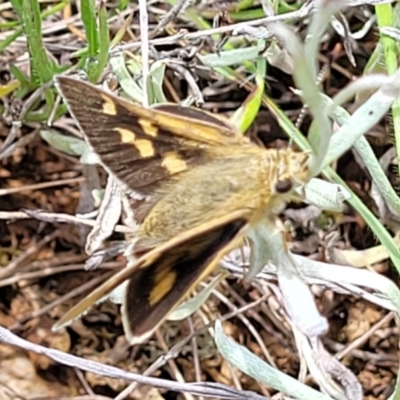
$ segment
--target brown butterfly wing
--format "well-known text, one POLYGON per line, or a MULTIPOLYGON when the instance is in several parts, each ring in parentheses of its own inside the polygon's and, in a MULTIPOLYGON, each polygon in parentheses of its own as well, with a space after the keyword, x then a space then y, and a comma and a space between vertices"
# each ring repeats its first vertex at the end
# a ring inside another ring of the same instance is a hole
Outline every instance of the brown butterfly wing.
POLYGON ((136 296, 141 299, 139 307, 148 310, 150 305, 154 310, 147 320, 142 312, 139 319, 130 313, 124 311, 124 323, 127 333, 134 343, 140 337, 145 338, 158 326, 180 299, 186 296, 194 284, 202 279, 211 272, 223 255, 236 246, 242 232, 246 228, 249 218, 249 210, 240 210, 210 221, 206 224, 192 229, 173 238, 154 249, 149 251, 105 282, 93 291, 72 308, 54 325, 53 329, 57 330, 67 325, 73 320, 79 317, 95 304, 109 295, 117 287, 128 279, 133 280, 127 293, 126 303, 131 307, 129 302, 136 296), (181 285, 181 278, 183 283, 178 290, 165 290, 170 283, 181 285), (145 281, 148 273, 149 280, 145 281), (153 285, 158 278, 157 285, 153 285), (158 302, 153 300, 158 298, 158 302))
POLYGON ((163 253, 148 266, 137 269, 130 279, 128 284, 125 301, 122 309, 124 328, 128 340, 133 344, 142 342, 149 337, 160 324, 166 319, 168 315, 190 292, 194 286, 212 272, 216 267, 221 258, 230 250, 238 244, 237 239, 241 238, 240 232, 247 224, 247 218, 238 218, 221 226, 211 227, 200 235, 195 236, 163 253))
POLYGON ((169 104, 147 109, 105 92, 90 84, 70 78, 58 76, 56 80, 56 85, 88 141, 98 155, 104 167, 118 179, 129 191, 147 195, 158 183, 195 166, 207 162, 210 156, 207 149, 212 146, 240 145, 243 139, 227 122, 208 113, 195 109, 169 104))

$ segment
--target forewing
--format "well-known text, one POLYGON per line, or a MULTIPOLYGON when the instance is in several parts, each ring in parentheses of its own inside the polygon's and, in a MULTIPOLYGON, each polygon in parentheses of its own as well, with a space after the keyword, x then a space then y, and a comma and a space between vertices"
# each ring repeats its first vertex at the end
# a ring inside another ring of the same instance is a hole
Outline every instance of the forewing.
POLYGON ((111 173, 131 191, 145 195, 159 182, 195 166, 207 162, 209 158, 207 148, 214 146, 240 145, 244 139, 228 123, 208 113, 195 109, 169 104, 153 108, 144 108, 117 97, 82 81, 60 76, 56 78, 56 85, 66 102, 70 111, 106 169, 111 173))
MULTIPOLYGON (((206 224, 196 227, 177 236, 143 255, 134 263, 128 266, 116 274, 84 298, 63 316, 54 326, 54 330, 64 327, 87 311, 90 307, 109 295, 117 287, 129 278, 133 282, 126 296, 129 301, 136 296, 143 302, 142 306, 148 310, 148 304, 154 308, 149 318, 140 321, 131 314, 131 304, 126 303, 124 322, 126 333, 131 339, 132 343, 149 336, 162 321, 177 302, 188 294, 193 286, 211 272, 223 255, 236 246, 250 219, 249 210, 239 210, 222 217, 210 221, 206 224), (150 278, 150 284, 159 283, 150 291, 149 284, 145 285, 147 273, 150 278), (138 282, 143 283, 142 292, 133 293, 138 287, 138 282), (163 260, 171 260, 175 265, 167 263, 163 260), (183 286, 173 286, 180 285, 181 279, 185 282, 183 286)), ((141 318, 146 316, 141 313, 141 318)))

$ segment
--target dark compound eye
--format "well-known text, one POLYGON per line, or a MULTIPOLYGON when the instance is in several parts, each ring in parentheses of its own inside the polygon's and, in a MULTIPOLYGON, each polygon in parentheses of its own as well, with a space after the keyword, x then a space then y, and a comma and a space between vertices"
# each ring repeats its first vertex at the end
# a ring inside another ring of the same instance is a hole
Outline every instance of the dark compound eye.
POLYGON ((0 71, 0 84, 5 85, 10 82, 11 78, 10 72, 7 70, 3 70, 5 69, 1 70, 0 71))
POLYGON ((277 182, 275 186, 275 189, 277 193, 281 193, 283 194, 289 192, 292 188, 293 186, 292 181, 288 180, 282 180, 277 182))

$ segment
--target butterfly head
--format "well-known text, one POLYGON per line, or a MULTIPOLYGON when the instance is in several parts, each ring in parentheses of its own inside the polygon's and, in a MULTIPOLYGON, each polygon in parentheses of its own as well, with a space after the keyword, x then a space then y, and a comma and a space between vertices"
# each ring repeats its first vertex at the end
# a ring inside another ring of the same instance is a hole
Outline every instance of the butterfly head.
POLYGON ((274 188, 275 194, 284 194, 289 192, 298 187, 302 187, 310 178, 309 163, 309 154, 302 152, 295 152, 292 150, 279 150, 277 154, 277 160, 276 179, 274 188))

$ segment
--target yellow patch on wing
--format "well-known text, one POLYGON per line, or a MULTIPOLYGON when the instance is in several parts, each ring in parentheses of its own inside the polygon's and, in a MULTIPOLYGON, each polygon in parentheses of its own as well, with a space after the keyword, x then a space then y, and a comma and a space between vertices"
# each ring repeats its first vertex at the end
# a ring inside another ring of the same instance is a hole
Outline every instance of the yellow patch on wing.
POLYGON ((120 140, 124 143, 133 145, 138 151, 141 157, 144 158, 150 157, 155 154, 155 150, 152 141, 144 139, 136 139, 135 133, 131 130, 124 128, 117 127, 113 129, 118 132, 120 136, 120 140))
POLYGON ((185 170, 187 166, 185 161, 179 158, 179 156, 175 153, 171 152, 164 154, 164 156, 162 162, 162 166, 167 169, 168 173, 174 174, 185 170))
POLYGON ((169 293, 176 282, 177 277, 176 272, 172 271, 173 270, 167 271, 161 270, 155 277, 155 284, 153 289, 149 295, 149 302, 151 306, 156 304, 165 296, 169 293))
POLYGON ((135 139, 136 137, 134 132, 128 129, 117 127, 113 129, 118 132, 120 134, 120 138, 123 143, 133 144, 135 143, 135 139))
POLYGON ((155 137, 157 136, 158 132, 158 127, 153 124, 152 123, 152 122, 144 118, 138 118, 137 122, 142 128, 145 133, 150 136, 155 137))
POLYGON ((146 158, 153 156, 155 154, 155 150, 153 144, 150 140, 140 139, 133 141, 133 144, 139 152, 141 157, 146 158))
POLYGON ((114 101, 106 95, 101 94, 101 95, 103 102, 103 106, 102 110, 104 114, 114 116, 118 113, 117 112, 116 105, 114 101))

